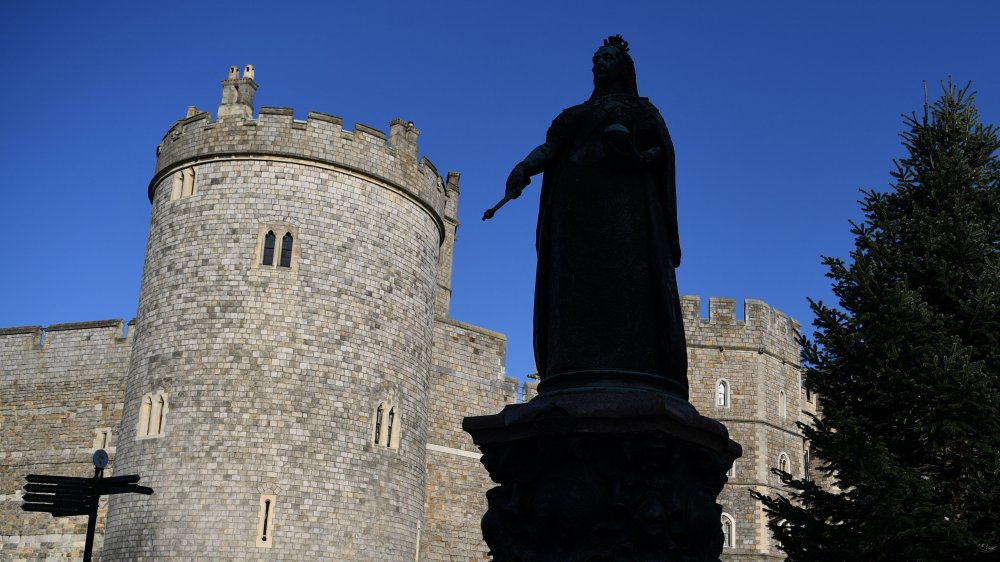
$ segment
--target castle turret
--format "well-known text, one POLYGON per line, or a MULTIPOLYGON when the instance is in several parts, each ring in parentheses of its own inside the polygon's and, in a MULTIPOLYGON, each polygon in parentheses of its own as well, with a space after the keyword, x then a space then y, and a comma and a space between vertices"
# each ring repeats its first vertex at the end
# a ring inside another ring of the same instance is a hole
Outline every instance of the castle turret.
POLYGON ((254 69, 253 65, 247 65, 244 70, 243 76, 240 77, 239 68, 235 66, 230 67, 227 79, 222 82, 223 88, 222 100, 218 110, 218 119, 237 117, 245 119, 252 118, 254 106, 254 96, 258 86, 254 79, 254 69))
POLYGON ((424 507, 428 372, 430 367, 440 246, 446 239, 448 194, 432 163, 417 156, 417 129, 394 121, 390 135, 360 124, 346 132, 339 117, 311 112, 305 121, 294 120, 291 109, 263 107, 253 120, 254 69, 248 66, 241 78, 231 69, 217 120, 196 109, 172 126, 159 146, 156 169, 148 189, 152 211, 133 350, 131 354, 115 473, 139 475, 156 493, 148 497, 117 496, 111 501, 104 547, 105 561, 149 557, 179 559, 414 560, 424 507))

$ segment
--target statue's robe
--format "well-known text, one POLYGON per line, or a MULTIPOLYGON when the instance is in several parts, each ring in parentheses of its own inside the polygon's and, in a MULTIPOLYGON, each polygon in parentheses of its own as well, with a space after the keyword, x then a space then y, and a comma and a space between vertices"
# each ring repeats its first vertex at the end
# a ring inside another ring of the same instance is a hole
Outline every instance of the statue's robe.
POLYGON ((607 379, 640 381, 687 399, 686 354, 684 332, 674 268, 680 263, 676 205, 674 153, 669 133, 657 109, 645 98, 629 95, 611 95, 592 99, 562 112, 548 129, 546 142, 551 152, 544 172, 536 237, 537 261, 534 318, 534 345, 537 368, 543 387, 560 379, 562 383, 607 375, 607 379), (612 124, 625 125, 638 152, 660 147, 658 158, 648 163, 622 161, 606 153, 601 134, 612 124))

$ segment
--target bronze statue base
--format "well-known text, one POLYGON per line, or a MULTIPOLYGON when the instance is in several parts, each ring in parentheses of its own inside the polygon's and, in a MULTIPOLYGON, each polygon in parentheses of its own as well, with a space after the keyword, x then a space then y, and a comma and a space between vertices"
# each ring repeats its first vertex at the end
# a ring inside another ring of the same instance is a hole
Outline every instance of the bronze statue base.
POLYGON ((487 493, 488 509, 482 521, 483 534, 495 562, 697 561, 718 560, 722 550, 721 506, 715 502, 727 479, 725 473, 742 453, 740 445, 729 439, 727 430, 720 423, 700 415, 689 402, 660 393, 596 391, 540 396, 526 404, 507 405, 499 414, 465 418, 463 426, 483 453, 482 462, 497 485, 487 493))

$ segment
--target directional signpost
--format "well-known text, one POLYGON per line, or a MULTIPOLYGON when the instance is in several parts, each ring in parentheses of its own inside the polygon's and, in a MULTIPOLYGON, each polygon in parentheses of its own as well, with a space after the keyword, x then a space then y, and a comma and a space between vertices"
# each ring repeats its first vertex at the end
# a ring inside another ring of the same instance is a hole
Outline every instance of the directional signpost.
POLYGON ((89 515, 83 562, 91 562, 97 515, 100 496, 124 493, 138 493, 148 495, 153 493, 153 489, 135 484, 140 480, 140 475, 128 475, 103 478, 103 472, 108 463, 108 454, 103 450, 97 450, 93 456, 95 472, 94 478, 70 477, 32 474, 26 476, 27 483, 24 487, 22 510, 32 512, 48 512, 54 517, 89 515))

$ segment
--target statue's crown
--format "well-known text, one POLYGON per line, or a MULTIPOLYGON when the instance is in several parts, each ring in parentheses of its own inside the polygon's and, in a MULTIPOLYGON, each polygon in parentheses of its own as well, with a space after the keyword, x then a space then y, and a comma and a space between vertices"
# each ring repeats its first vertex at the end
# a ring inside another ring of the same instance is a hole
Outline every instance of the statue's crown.
POLYGON ((610 36, 604 40, 604 46, 611 46, 615 47, 619 49, 624 53, 628 53, 628 43, 619 33, 618 35, 610 36))

